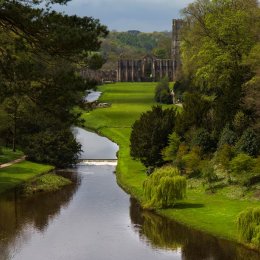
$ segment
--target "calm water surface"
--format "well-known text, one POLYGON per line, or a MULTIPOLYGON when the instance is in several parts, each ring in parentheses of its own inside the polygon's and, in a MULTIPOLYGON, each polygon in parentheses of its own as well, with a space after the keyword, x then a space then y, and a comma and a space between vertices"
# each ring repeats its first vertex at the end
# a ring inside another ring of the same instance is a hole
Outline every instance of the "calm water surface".
MULTIPOLYGON (((17 192, 13 191, 0 198, 0 259, 39 260, 73 259, 80 260, 135 260, 212 259, 260 259, 258 254, 237 245, 193 230, 141 209, 137 202, 129 197, 116 183, 115 166, 79 166, 75 169, 59 172, 63 175, 69 177, 73 180, 73 184, 55 193, 40 194, 32 198, 23 199, 18 197, 17 192)), ((81 157, 95 159, 97 155, 100 155, 99 144, 104 142, 104 138, 77 128, 77 138, 82 142, 84 152, 81 157), (94 143, 92 147, 84 145, 94 143)), ((118 146, 114 144, 105 139, 106 147, 102 148, 104 158, 99 157, 98 159, 113 159, 118 146)))

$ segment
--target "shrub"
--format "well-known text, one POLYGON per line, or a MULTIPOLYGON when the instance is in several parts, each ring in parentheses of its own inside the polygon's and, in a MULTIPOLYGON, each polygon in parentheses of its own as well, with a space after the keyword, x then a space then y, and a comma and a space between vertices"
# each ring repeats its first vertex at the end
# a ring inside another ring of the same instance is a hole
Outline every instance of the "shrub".
POLYGON ((236 174, 249 172, 253 169, 255 162, 253 158, 246 154, 238 154, 235 158, 234 157, 230 163, 230 168, 232 172, 236 174))
POLYGON ((252 156, 255 156, 259 154, 260 148, 260 143, 259 138, 252 128, 250 128, 245 131, 237 143, 235 148, 236 148, 237 153, 246 153, 252 156))
POLYGON ((205 181, 208 185, 210 190, 213 191, 213 187, 212 184, 216 181, 217 181, 218 178, 215 172, 214 167, 212 162, 206 162, 202 170, 202 175, 205 181))
POLYGON ((152 166, 162 166, 163 162, 161 151, 167 146, 168 140, 168 136, 173 130, 176 112, 173 108, 163 110, 161 106, 154 106, 151 111, 142 114, 139 120, 138 120, 133 124, 130 139, 130 153, 133 158, 138 159, 147 167, 152 166))
POLYGON ((225 144, 219 148, 215 154, 215 161, 216 163, 221 165, 223 168, 227 170, 229 166, 229 163, 233 155, 232 147, 230 145, 226 144, 225 144))
POLYGON ((205 153, 209 152, 214 146, 214 143, 209 133, 206 129, 198 129, 195 134, 192 140, 192 146, 199 146, 202 150, 205 153))
POLYGON ((197 147, 194 147, 191 152, 190 152, 182 157, 182 159, 183 165, 185 169, 187 174, 196 173, 199 169, 199 167, 201 159, 199 153, 199 149, 198 151, 197 147))
POLYGON ((222 131, 218 144, 218 146, 219 148, 226 144, 231 146, 235 144, 237 138, 235 132, 230 129, 229 125, 227 125, 222 131))
POLYGON ((51 164, 57 167, 64 168, 72 165, 76 163, 78 158, 78 154, 80 151, 81 145, 77 143, 73 135, 70 130, 61 130, 59 131, 46 131, 35 134, 28 138, 27 143, 28 144, 24 149, 25 154, 27 155, 28 159, 33 161, 51 164))
POLYGON ((238 111, 235 116, 233 122, 234 128, 235 126, 235 131, 240 135, 241 135, 243 131, 247 128, 249 124, 249 120, 247 116, 241 111, 238 111))
POLYGON ((260 247, 260 207, 256 207, 258 208, 249 208, 243 211, 239 214, 237 222, 238 230, 240 237, 241 240, 245 242, 250 243, 257 247, 260 247))
POLYGON ((169 81, 167 77, 165 77, 159 82, 158 83, 155 89, 155 94, 154 98, 156 102, 167 104, 171 104, 172 103, 172 99, 169 86, 169 81))
POLYGON ((186 186, 187 186, 185 177, 179 175, 180 173, 178 169, 173 167, 168 166, 155 170, 153 174, 148 177, 143 186, 145 199, 148 207, 166 208, 174 206, 177 200, 180 200, 184 198, 186 194, 186 186))
POLYGON ((176 157, 177 153, 180 143, 180 138, 174 131, 173 133, 169 135, 168 140, 168 146, 163 149, 162 152, 163 160, 166 161, 173 161, 176 157))

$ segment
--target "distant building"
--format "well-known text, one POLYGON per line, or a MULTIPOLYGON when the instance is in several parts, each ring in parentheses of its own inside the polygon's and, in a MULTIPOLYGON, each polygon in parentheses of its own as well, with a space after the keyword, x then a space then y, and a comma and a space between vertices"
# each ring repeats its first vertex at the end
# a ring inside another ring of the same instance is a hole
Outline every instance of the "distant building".
MULTIPOLYGON (((93 79, 101 83, 106 82, 139 82, 160 81, 163 77, 168 77, 170 81, 173 81, 181 67, 181 62, 180 45, 181 41, 180 36, 180 30, 182 26, 183 21, 179 19, 172 19, 172 38, 171 59, 157 59, 156 57, 149 55, 146 56, 141 59, 119 59, 117 66, 117 70, 101 70, 95 71, 87 69, 80 72, 83 77, 93 79)), ((134 30, 132 30, 127 32, 131 34, 137 34, 141 32, 134 30)))
POLYGON ((173 19, 172 24, 172 48, 171 52, 172 56, 172 60, 174 61, 174 76, 180 70, 181 66, 181 59, 180 46, 181 42, 180 31, 183 24, 183 20, 179 19, 173 19))
POLYGON ((174 64, 173 60, 167 59, 158 59, 154 56, 147 55, 143 59, 139 60, 118 60, 118 68, 117 70, 118 76, 117 78, 119 82, 142 82, 159 81, 163 78, 167 76, 171 81, 173 78, 174 68, 174 64))

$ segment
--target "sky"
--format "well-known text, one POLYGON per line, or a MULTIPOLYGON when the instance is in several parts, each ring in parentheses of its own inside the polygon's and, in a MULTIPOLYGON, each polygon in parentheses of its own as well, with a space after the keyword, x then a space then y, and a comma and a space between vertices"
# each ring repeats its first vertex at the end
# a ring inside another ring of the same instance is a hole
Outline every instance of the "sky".
POLYGON ((91 16, 100 20, 102 24, 108 26, 109 30, 125 31, 130 30, 139 30, 143 32, 164 31, 171 31, 171 19, 180 18, 180 10, 195 0, 72 0, 65 6, 55 6, 55 10, 63 12, 70 15, 87 16, 91 16))

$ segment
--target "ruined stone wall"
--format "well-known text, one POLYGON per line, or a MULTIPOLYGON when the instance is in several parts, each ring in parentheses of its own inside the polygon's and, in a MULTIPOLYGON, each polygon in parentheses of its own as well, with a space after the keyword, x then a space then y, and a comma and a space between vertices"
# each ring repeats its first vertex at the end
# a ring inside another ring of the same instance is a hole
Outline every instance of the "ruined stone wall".
POLYGON ((174 68, 174 64, 173 60, 165 59, 159 59, 147 57, 141 60, 118 60, 118 81, 123 82, 140 82, 159 81, 163 78, 167 76, 169 80, 173 80, 174 68))
POLYGON ((172 24, 172 59, 174 62, 174 78, 176 74, 181 67, 181 55, 180 51, 181 37, 180 32, 183 22, 183 20, 179 19, 173 19, 172 24))

